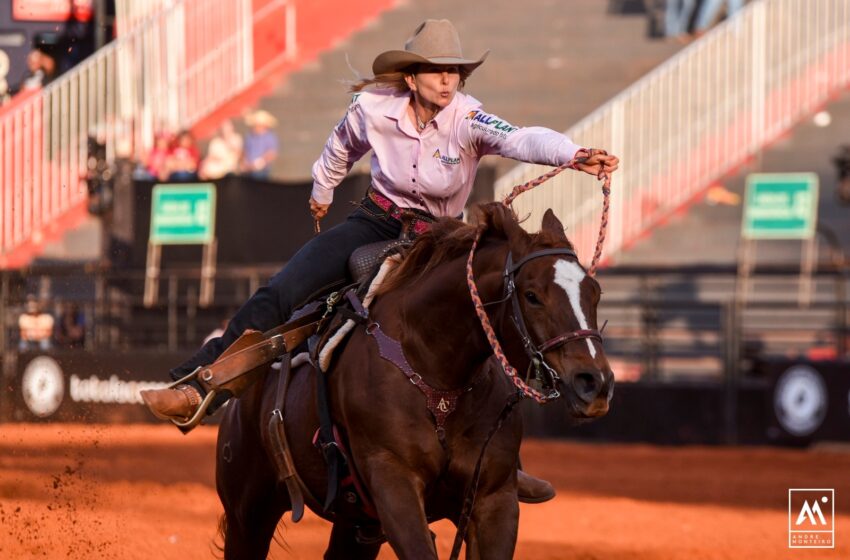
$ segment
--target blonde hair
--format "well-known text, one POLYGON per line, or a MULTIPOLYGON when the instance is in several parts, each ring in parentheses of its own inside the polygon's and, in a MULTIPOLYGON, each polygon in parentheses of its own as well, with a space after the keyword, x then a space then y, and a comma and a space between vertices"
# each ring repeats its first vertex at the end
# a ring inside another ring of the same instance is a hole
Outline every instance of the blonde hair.
MULTIPOLYGON (((415 64, 398 71, 379 74, 371 78, 363 78, 353 83, 349 88, 349 93, 356 93, 373 86, 392 89, 400 93, 408 92, 410 90, 405 80, 405 76, 416 74, 420 65, 415 64)), ((459 66, 460 81, 458 90, 463 88, 472 71, 463 66, 459 66)))
POLYGON ((369 87, 384 87, 392 89, 400 93, 410 91, 404 78, 407 73, 400 71, 395 72, 379 74, 371 78, 363 78, 351 85, 348 92, 353 93, 359 92, 369 87))

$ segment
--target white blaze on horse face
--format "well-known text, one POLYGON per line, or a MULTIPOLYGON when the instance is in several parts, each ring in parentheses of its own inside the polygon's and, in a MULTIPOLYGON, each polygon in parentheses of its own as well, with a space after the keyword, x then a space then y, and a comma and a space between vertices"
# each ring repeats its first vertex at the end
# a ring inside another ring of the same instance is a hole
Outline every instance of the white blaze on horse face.
MULTIPOLYGON (((581 329, 589 329, 587 320, 581 305, 581 290, 580 286, 582 281, 585 277, 585 272, 577 263, 561 259, 554 264, 555 274, 554 280, 557 284, 564 289, 570 302, 572 309, 581 329)), ((596 358, 596 350, 590 339, 585 339, 592 357, 596 358)))

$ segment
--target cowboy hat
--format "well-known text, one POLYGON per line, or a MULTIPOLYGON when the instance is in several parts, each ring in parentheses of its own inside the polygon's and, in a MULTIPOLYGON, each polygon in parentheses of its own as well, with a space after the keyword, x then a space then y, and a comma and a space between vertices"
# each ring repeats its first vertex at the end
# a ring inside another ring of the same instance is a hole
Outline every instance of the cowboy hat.
POLYGON ((392 50, 381 53, 375 59, 372 67, 374 75, 384 74, 398 71, 410 65, 419 63, 463 66, 470 72, 483 63, 489 53, 489 49, 477 61, 464 58, 462 53, 459 35, 453 24, 448 19, 438 20, 429 19, 418 26, 411 37, 406 42, 403 50, 392 50))
POLYGON ((245 123, 249 126, 258 126, 275 127, 277 124, 277 119, 270 113, 264 110, 258 110, 248 114, 245 118, 245 123))

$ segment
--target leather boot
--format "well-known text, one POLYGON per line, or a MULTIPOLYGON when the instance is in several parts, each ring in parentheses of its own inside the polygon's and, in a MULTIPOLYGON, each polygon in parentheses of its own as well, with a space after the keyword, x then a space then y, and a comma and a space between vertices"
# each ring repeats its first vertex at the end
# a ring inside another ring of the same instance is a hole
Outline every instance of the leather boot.
POLYGON ((198 390, 190 385, 182 384, 172 389, 167 388, 141 391, 140 395, 148 408, 157 418, 164 420, 176 420, 184 423, 194 414, 203 399, 198 390))
POLYGON ((532 476, 518 469, 517 474, 517 480, 518 484, 517 491, 519 501, 525 503, 534 504, 548 501, 555 497, 555 489, 549 482, 532 476))

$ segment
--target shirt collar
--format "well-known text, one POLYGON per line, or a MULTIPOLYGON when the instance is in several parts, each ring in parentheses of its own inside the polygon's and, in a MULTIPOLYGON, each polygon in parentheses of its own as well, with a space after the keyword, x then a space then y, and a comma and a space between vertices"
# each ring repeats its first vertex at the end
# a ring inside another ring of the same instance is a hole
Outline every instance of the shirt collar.
POLYGON ((403 92, 392 96, 392 98, 384 112, 385 116, 396 120, 400 122, 405 118, 407 108, 410 103, 410 96, 409 92, 403 92))

